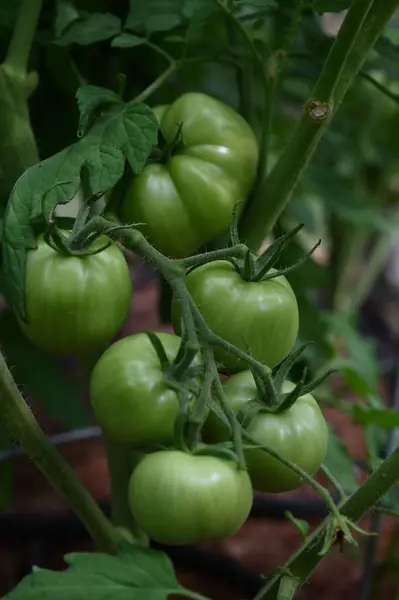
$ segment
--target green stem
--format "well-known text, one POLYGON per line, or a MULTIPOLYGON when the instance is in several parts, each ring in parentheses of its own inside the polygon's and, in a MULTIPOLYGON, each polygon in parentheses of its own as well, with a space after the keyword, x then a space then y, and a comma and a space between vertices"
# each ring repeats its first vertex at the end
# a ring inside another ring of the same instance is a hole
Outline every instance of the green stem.
POLYGON ((347 496, 347 495, 344 490, 338 479, 334 476, 325 464, 321 464, 320 470, 330 482, 338 493, 340 497, 341 501, 342 501, 346 500, 347 496))
POLYGON ((349 304, 349 311, 355 313, 363 303, 367 297, 375 283, 380 273, 382 268, 386 261, 390 251, 392 242, 392 236, 387 233, 382 233, 376 241, 370 255, 367 259, 367 262, 364 266, 364 270, 359 280, 356 285, 352 287, 351 293, 348 304, 349 304))
MULTIPOLYGON (((399 448, 397 448, 366 481, 363 485, 350 496, 340 508, 340 514, 356 523, 383 498, 399 481, 399 448)), ((321 560, 320 552, 323 546, 326 529, 331 517, 327 517, 319 527, 310 534, 302 546, 289 558, 284 569, 289 569, 293 576, 299 579, 301 583, 305 582, 321 560)), ((277 572, 256 596, 253 600, 275 600, 279 585, 281 574, 277 572)))
POLYGON ((389 3, 389 10, 386 19, 375 20, 367 27, 363 27, 373 2, 372 0, 354 0, 348 12, 327 58, 320 76, 312 93, 312 101, 322 102, 329 110, 323 119, 317 120, 309 114, 308 110, 304 110, 300 120, 290 140, 278 161, 263 184, 259 187, 242 220, 241 234, 251 249, 257 250, 265 237, 273 228, 279 216, 284 209, 303 171, 306 167, 330 120, 331 114, 335 111, 366 57, 389 17, 394 13, 396 3, 391 0, 379 0, 373 4, 384 5, 383 10, 389 3), (352 51, 357 58, 348 61, 352 51), (360 55, 357 46, 362 49, 360 55))
POLYGON ((107 438, 106 442, 108 466, 111 483, 111 519, 114 526, 124 527, 132 533, 137 542, 143 545, 148 545, 148 537, 137 526, 133 518, 129 507, 128 498, 128 486, 130 478, 135 467, 141 459, 141 455, 125 445, 121 445, 113 442, 107 438))
POLYGON ((30 51, 36 30, 37 24, 42 6, 42 0, 23 0, 20 5, 17 18, 4 64, 7 65, 8 69, 16 72, 21 76, 26 75, 30 51))
POLYGON ((182 63, 175 61, 169 65, 169 67, 144 90, 134 98, 134 102, 144 102, 156 91, 181 67, 182 63))
POLYGON ((186 268, 197 266, 213 261, 218 260, 225 260, 233 257, 240 258, 244 258, 248 250, 244 244, 238 244, 230 248, 223 248, 201 254, 190 256, 182 259, 178 259, 178 262, 186 268))
POLYGON ((60 494, 64 496, 83 523, 100 550, 111 553, 117 553, 117 547, 115 531, 96 503, 76 476, 74 472, 48 440, 36 421, 32 413, 22 397, 14 381, 3 357, 0 352, 0 401, 2 412, 2 418, 7 428, 11 438, 18 442, 25 450, 27 454, 37 467, 60 494))
POLYGON ((285 574, 281 577, 277 598, 277 600, 292 600, 296 591, 298 587, 298 581, 289 574, 285 574))
POLYGON ((393 92, 385 86, 379 82, 365 71, 361 71, 360 76, 373 85, 377 89, 389 98, 396 102, 397 103, 399 103, 399 94, 393 92))

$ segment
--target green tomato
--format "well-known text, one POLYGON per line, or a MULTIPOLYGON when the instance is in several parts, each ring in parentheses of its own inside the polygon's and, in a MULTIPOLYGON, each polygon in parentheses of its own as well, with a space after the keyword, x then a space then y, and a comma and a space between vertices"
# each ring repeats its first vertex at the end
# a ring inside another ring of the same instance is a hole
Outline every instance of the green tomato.
MULTIPOLYGON (((90 384, 91 403, 98 422, 110 439, 120 443, 129 443, 138 445, 170 443, 173 439, 174 425, 179 406, 178 393, 167 385, 159 358, 148 336, 144 332, 126 337, 110 346, 99 359, 92 372, 90 384)), ((167 333, 158 333, 157 335, 165 350, 167 357, 171 361, 176 357, 181 341, 180 337, 167 333)), ((201 364, 199 355, 193 361, 192 366, 201 364)))
POLYGON ((252 505, 252 486, 247 472, 239 469, 234 462, 211 456, 190 455, 180 451, 167 451, 153 453, 144 457, 131 476, 128 493, 131 512, 141 529, 157 542, 168 544, 188 544, 204 541, 216 541, 224 539, 235 533, 246 521, 252 505))
MULTIPOLYGON (((313 396, 308 393, 299 398, 291 408, 281 414, 258 413, 246 428, 255 441, 270 447, 285 459, 290 460, 309 474, 316 473, 326 456, 328 440, 328 428, 322 412, 313 396)), ((261 492, 276 493, 294 490, 304 482, 296 473, 260 449, 246 449, 245 456, 248 470, 254 489, 261 492)), ((256 386, 251 371, 244 371, 230 377, 224 384, 225 394, 232 408, 237 412, 248 402, 257 396, 256 386)), ((228 427, 212 412, 208 417, 203 429, 203 438, 206 442, 213 443, 229 440, 230 436, 228 427)), ((283 392, 289 392, 295 387, 292 382, 286 381, 283 386, 283 392)))
POLYGON ((27 323, 19 319, 20 327, 29 340, 37 346, 51 353, 65 355, 87 356, 102 350, 115 336, 128 315, 132 292, 132 284, 128 266, 123 253, 116 244, 103 235, 93 243, 90 249, 99 249, 109 243, 108 247, 96 254, 84 256, 65 256, 54 250, 40 236, 37 241, 37 248, 28 251, 26 266, 26 301, 27 323))
POLYGON ((158 107, 154 111, 160 122, 161 131, 168 144, 174 140, 180 124, 182 124, 182 144, 165 163, 153 163, 146 166, 140 174, 134 177, 120 208, 120 215, 123 221, 143 223, 143 232, 149 237, 149 241, 165 254, 174 257, 184 257, 227 230, 232 220, 232 214, 235 204, 240 201, 239 210, 242 210, 255 178, 258 160, 258 147, 254 133, 246 121, 230 107, 216 99, 201 93, 186 93, 170 105, 158 107))
MULTIPOLYGON (((201 266, 190 272, 186 278, 187 287, 194 301, 211 330, 216 334, 252 356, 265 365, 271 368, 283 360, 292 348, 297 336, 299 323, 298 308, 295 295, 287 280, 282 276, 268 280, 256 282, 244 281, 231 263, 227 261, 215 261, 201 266)), ((223 363, 229 371, 248 369, 247 363, 222 349, 214 348, 215 358, 223 363)), ((179 303, 174 299, 172 306, 172 319, 176 331, 180 332, 181 327, 179 303)))

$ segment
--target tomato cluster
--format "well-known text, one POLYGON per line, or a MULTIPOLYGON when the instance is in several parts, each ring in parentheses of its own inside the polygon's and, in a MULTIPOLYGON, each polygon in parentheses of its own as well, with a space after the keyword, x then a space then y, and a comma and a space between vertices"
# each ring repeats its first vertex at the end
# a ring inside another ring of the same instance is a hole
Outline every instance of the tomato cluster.
MULTIPOLYGON (((215 260, 192 269, 185 276, 186 286, 205 326, 226 343, 212 346, 217 366, 228 377, 222 384, 223 393, 243 435, 253 440, 252 446, 246 444, 240 468, 225 443, 232 441, 232 431, 210 401, 214 390, 203 394, 208 406, 201 421, 201 440, 196 439, 193 447, 184 443, 184 429, 203 385, 204 359, 199 351, 181 378, 173 377, 173 367, 185 346, 179 336, 182 332, 181 305, 176 297, 172 303, 172 319, 177 335, 157 333, 157 342, 144 332, 117 341, 105 350, 92 370, 90 385, 91 403, 97 420, 109 440, 145 453, 129 479, 128 500, 134 518, 146 534, 161 543, 181 544, 223 539, 241 528, 251 509, 253 491, 277 493, 294 489, 303 483, 298 473, 260 447, 268 446, 284 460, 293 462, 306 473, 313 474, 324 460, 329 432, 318 404, 309 393, 302 394, 281 411, 269 409, 242 353, 249 355, 269 371, 286 358, 295 344, 299 323, 297 300, 288 281, 271 268, 265 277, 262 269, 248 278, 237 261, 215 260), (255 403, 260 408, 243 421, 239 415, 255 403), (184 426, 177 428, 182 418, 182 389, 186 390, 184 426), (239 358, 233 346, 242 352, 239 358)), ((156 110, 166 147, 159 162, 151 162, 133 179, 119 212, 123 219, 140 223, 150 242, 167 256, 184 257, 229 228, 237 202, 245 203, 256 174, 258 151, 254 133, 240 115, 222 103, 203 94, 186 94, 170 105, 156 110)), ((96 253, 75 256, 59 253, 39 237, 37 249, 28 253, 26 276, 26 298, 27 320, 20 325, 32 342, 51 352, 86 356, 103 350, 115 335, 127 314, 132 290, 128 268, 119 246, 102 236, 90 248, 96 253)), ((277 391, 284 400, 296 386, 285 380, 277 391)))

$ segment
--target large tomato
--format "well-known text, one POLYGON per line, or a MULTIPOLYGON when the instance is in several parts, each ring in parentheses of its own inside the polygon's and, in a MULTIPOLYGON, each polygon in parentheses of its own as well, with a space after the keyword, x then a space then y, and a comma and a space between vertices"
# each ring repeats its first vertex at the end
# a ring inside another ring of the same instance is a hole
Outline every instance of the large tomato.
POLYGON ((157 452, 144 457, 134 471, 129 484, 129 502, 133 517, 144 532, 157 542, 168 544, 188 544, 203 541, 215 541, 225 539, 237 531, 247 519, 252 503, 252 486, 247 472, 239 469, 235 463, 211 456, 198 456, 170 450, 157 452))
POLYGON ((140 174, 134 177, 120 208, 120 217, 126 222, 144 223, 143 229, 152 244, 165 254, 174 257, 184 257, 225 231, 231 224, 233 207, 239 201, 241 211, 255 179, 258 159, 258 148, 255 136, 247 122, 230 107, 216 99, 201 93, 187 93, 168 106, 159 107, 154 111, 160 122, 160 129, 167 142, 172 143, 181 124, 182 143, 164 163, 153 163, 146 166, 140 174))
POLYGON ((132 285, 128 266, 123 253, 114 242, 103 236, 94 242, 90 250, 101 248, 109 243, 108 247, 96 254, 84 256, 66 256, 54 250, 40 236, 37 241, 37 249, 28 250, 26 268, 26 300, 27 322, 19 320, 23 332, 34 344, 49 352, 57 354, 85 356, 102 350, 117 333, 128 314, 132 292, 132 285))
MULTIPOLYGON (((291 461, 311 475, 318 470, 326 455, 328 439, 328 428, 323 415, 315 399, 309 394, 305 394, 297 400, 291 408, 279 414, 261 413, 257 414, 246 428, 253 438, 261 444, 267 445, 286 459, 291 461)), ((248 469, 254 489, 263 492, 277 493, 292 490, 300 486, 303 482, 299 476, 286 466, 260 449, 246 449, 245 454, 248 469)), ((256 398, 257 390, 251 371, 244 371, 230 377, 223 385, 228 400, 233 409, 237 412, 250 400, 256 398)), ((210 413, 203 429, 203 437, 205 441, 213 443, 229 439, 229 429, 215 414, 210 413)), ((293 383, 286 381, 283 386, 283 392, 290 392, 294 387, 293 383)))
MULTIPOLYGON (((209 327, 216 334, 248 353, 268 367, 273 367, 285 358, 293 346, 297 336, 299 320, 297 303, 295 295, 287 280, 282 276, 272 279, 256 282, 244 281, 233 265, 227 261, 214 261, 196 268, 187 275, 186 282, 193 299, 209 327)), ((215 347, 215 356, 230 372, 249 368, 246 363, 232 354, 215 347)), ((175 300, 172 307, 172 319, 176 331, 180 333, 180 308, 175 300)))
MULTIPOLYGON (((97 420, 106 434, 116 442, 137 444, 168 443, 172 441, 175 421, 179 406, 179 399, 176 391, 167 385, 159 358, 148 336, 144 332, 126 337, 110 346, 99 359, 92 372, 90 385, 91 401, 97 420)), ((167 333, 157 333, 169 360, 173 360, 178 352, 181 339, 177 336, 167 333)), ((196 365, 201 364, 199 355, 191 364, 196 365)))

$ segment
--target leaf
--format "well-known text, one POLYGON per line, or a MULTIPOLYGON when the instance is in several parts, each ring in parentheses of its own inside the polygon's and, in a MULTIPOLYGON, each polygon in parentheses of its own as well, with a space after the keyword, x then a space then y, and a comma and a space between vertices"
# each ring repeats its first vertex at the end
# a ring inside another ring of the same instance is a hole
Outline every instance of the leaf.
POLYGON ((123 33, 112 40, 111 45, 113 47, 126 48, 141 45, 146 43, 146 38, 140 37, 136 35, 129 33, 123 33))
POLYGON ((324 463, 332 474, 338 479, 345 490, 349 493, 354 492, 359 486, 354 473, 354 460, 349 453, 346 446, 336 434, 330 426, 330 430, 329 435, 327 453, 324 463))
POLYGON ((130 8, 126 23, 126 28, 136 31, 144 31, 149 33, 167 31, 171 30, 181 24, 183 20, 183 5, 182 0, 130 0, 130 8))
POLYGON ((113 187, 123 175, 126 158, 134 173, 139 173, 145 164, 152 147, 156 143, 158 127, 156 119, 152 112, 145 104, 132 102, 112 106, 107 113, 101 116, 86 135, 73 145, 40 163, 29 168, 17 181, 12 191, 4 219, 3 261, 6 280, 10 300, 22 319, 26 317, 24 300, 26 252, 34 247, 36 236, 31 222, 44 214, 48 217, 52 209, 58 205, 68 203, 76 194, 81 184, 81 172, 83 167, 91 195, 100 195, 113 187))
POLYGON ((60 37, 55 41, 58 45, 67 46, 74 44, 83 45, 88 45, 108 39, 117 36, 121 31, 121 22, 119 18, 109 13, 88 13, 71 23, 64 31, 60 37))
POLYGON ((176 580, 171 562, 164 553, 135 546, 130 546, 122 554, 115 556, 98 553, 76 553, 67 555, 65 559, 68 564, 68 569, 63 572, 57 572, 36 568, 31 574, 27 576, 6 596, 5 600, 53 600, 81 600, 86 597, 92 600, 160 600, 166 600, 172 593, 183 597, 185 590, 176 580))
POLYGON ((359 424, 364 426, 367 425, 375 425, 384 428, 392 428, 399 427, 399 412, 389 409, 383 409, 371 408, 361 405, 354 405, 352 409, 352 413, 354 421, 359 424))
POLYGON ((284 516, 292 522, 297 528, 300 532, 303 538, 305 539, 309 531, 309 527, 310 527, 308 522, 302 519, 299 519, 293 516, 292 512, 287 510, 286 512, 285 510, 284 516))
POLYGON ((4 312, 0 318, 0 343, 5 355, 6 360, 16 382, 20 388, 39 401, 48 415, 56 419, 70 429, 87 426, 92 423, 91 414, 82 397, 79 382, 68 377, 64 374, 61 361, 49 355, 32 345, 23 334, 12 312, 4 312))
POLYGON ((59 38, 65 29, 73 22, 79 19, 80 17, 79 11, 75 8, 74 3, 70 0, 57 0, 56 5, 56 13, 54 27, 56 37, 59 38))
POLYGON ((83 85, 77 90, 76 97, 78 106, 80 113, 79 128, 80 134, 85 134, 87 130, 93 112, 102 107, 112 104, 117 104, 122 102, 120 96, 111 90, 97 86, 91 85, 83 85))

